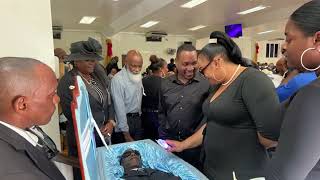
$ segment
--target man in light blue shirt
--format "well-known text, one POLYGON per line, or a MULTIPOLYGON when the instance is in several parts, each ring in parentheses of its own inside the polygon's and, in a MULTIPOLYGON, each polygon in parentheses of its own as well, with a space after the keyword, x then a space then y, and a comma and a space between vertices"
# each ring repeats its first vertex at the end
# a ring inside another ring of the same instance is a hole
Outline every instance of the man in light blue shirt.
POLYGON ((117 123, 115 129, 115 133, 113 133, 112 140, 113 143, 119 143, 132 141, 137 140, 141 140, 143 137, 143 131, 140 114, 141 114, 141 106, 143 91, 142 79, 141 72, 143 61, 141 54, 135 50, 131 50, 127 53, 126 60, 126 64, 124 68, 118 73, 114 76, 111 82, 111 92, 114 104, 116 115, 116 119, 117 123))

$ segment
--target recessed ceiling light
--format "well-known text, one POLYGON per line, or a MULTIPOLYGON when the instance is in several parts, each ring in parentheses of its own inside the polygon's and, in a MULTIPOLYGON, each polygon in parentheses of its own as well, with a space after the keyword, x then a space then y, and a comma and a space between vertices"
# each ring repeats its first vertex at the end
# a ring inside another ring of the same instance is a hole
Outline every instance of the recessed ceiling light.
POLYGON ((276 31, 274 30, 267 30, 269 31, 265 31, 257 33, 257 34, 262 35, 260 34, 265 34, 270 33, 276 31))
POLYGON ((112 0, 116 2, 120 0, 112 0))
POLYGON ((199 25, 194 27, 188 29, 188 30, 193 31, 194 31, 207 27, 203 25, 199 25))
POLYGON ((271 6, 265 6, 261 5, 244 11, 239 12, 236 14, 243 15, 251 13, 265 9, 271 6))
POLYGON ((180 6, 180 7, 185 8, 192 8, 207 1, 208 0, 192 0, 188 2, 180 6))
POLYGON ((92 16, 84 16, 80 21, 79 23, 82 24, 90 24, 98 17, 92 16))
POLYGON ((155 25, 159 23, 159 21, 150 21, 146 23, 140 26, 140 27, 144 28, 148 28, 155 25))

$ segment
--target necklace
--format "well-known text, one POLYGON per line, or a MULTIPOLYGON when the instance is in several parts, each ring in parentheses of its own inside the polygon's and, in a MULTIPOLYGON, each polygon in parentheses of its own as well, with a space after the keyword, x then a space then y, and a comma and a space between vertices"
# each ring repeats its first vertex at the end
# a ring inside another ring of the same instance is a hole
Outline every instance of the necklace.
POLYGON ((227 85, 231 82, 238 71, 240 69, 241 65, 239 64, 237 68, 230 79, 225 83, 222 84, 223 86, 227 85))
MULTIPOLYGON (((82 78, 83 79, 89 84, 93 83, 92 82, 92 78, 89 80, 88 80, 82 75, 83 74, 79 72, 79 74, 82 78)), ((91 77, 91 76, 90 75, 90 77, 91 77)))

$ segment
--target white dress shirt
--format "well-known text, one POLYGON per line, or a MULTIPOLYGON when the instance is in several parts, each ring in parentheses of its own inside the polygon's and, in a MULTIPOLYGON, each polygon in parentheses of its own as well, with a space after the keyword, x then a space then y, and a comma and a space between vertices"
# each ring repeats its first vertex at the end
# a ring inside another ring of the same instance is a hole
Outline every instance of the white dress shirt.
POLYGON ((12 130, 14 131, 25 139, 34 146, 36 146, 38 141, 38 137, 35 135, 27 131, 17 127, 11 125, 2 121, 0 121, 0 123, 12 130))

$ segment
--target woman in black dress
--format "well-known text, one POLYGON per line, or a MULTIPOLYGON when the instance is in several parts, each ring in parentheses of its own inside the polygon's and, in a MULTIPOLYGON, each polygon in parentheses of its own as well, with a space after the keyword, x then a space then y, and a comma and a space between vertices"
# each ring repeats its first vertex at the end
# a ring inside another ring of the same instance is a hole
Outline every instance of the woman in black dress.
POLYGON ((241 55, 239 47, 226 35, 221 32, 213 32, 210 36, 210 43, 201 50, 198 59, 199 70, 209 79, 210 83, 215 85, 212 93, 203 104, 203 111, 207 119, 207 123, 202 128, 189 138, 182 142, 172 141, 168 140, 167 143, 172 146, 171 151, 180 151, 203 144, 205 154, 204 163, 204 172, 209 179, 220 180, 233 180, 233 173, 238 180, 248 180, 248 179, 261 176, 268 160, 266 148, 275 146, 279 135, 280 126, 281 122, 277 118, 279 102, 272 83, 270 79, 263 73, 253 68, 246 67, 241 55))
POLYGON ((159 107, 159 101, 161 85, 162 79, 166 77, 168 73, 167 63, 164 59, 158 58, 157 59, 157 60, 148 67, 152 72, 152 74, 146 77, 144 77, 142 81, 145 93, 145 96, 143 96, 142 101, 142 120, 145 131, 145 138, 153 140, 158 139, 158 135, 159 121, 158 117, 159 107))
MULTIPOLYGON (((300 90, 287 101, 283 105, 283 122, 280 135, 279 142, 276 153, 271 162, 267 172, 267 180, 320 180, 320 89, 320 79, 318 78, 300 90)), ((300 71, 315 71, 319 78, 320 60, 320 0, 314 0, 303 5, 292 14, 286 25, 285 31, 286 39, 286 44, 287 50, 285 54, 290 64, 300 71)))

